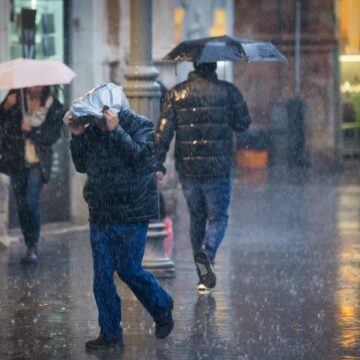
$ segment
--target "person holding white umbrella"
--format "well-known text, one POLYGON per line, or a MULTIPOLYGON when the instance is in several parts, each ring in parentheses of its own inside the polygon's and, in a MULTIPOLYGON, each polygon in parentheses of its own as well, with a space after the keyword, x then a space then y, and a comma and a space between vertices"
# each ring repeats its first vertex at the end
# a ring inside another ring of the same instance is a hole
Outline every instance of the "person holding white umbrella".
POLYGON ((40 196, 44 184, 49 181, 52 164, 52 145, 60 138, 63 117, 65 112, 62 105, 57 98, 56 86, 48 86, 69 83, 76 74, 64 64, 54 61, 23 59, 16 59, 0 64, 0 88, 12 88, 0 106, 0 171, 9 175, 16 200, 20 225, 24 238, 27 250, 21 261, 26 264, 36 264, 38 260, 37 247, 39 239, 41 222, 40 211, 40 196))
POLYGON ((27 248, 26 254, 22 259, 22 263, 38 263, 37 246, 40 234, 41 219, 40 214, 40 197, 43 186, 50 178, 50 173, 52 165, 52 145, 59 139, 62 122, 62 118, 64 114, 63 107, 50 87, 37 86, 24 89, 26 115, 23 117, 19 92, 14 90, 10 92, 0 106, 0 115, 2 163, 2 171, 9 174, 16 201, 20 225, 27 248))

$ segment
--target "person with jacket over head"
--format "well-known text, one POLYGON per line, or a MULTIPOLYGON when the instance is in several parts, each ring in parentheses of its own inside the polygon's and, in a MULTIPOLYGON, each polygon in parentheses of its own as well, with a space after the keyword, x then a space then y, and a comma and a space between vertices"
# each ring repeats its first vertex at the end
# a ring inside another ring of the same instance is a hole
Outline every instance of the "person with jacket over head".
POLYGON ((121 305, 114 282, 113 275, 115 271, 122 281, 126 283, 155 321, 155 334, 157 338, 163 338, 169 335, 174 325, 172 316, 173 300, 169 294, 161 288, 153 275, 143 269, 141 265, 144 253, 149 219, 158 219, 158 195, 155 172, 154 129, 152 122, 123 106, 118 115, 109 109, 103 111, 104 118, 93 117, 88 126, 81 125, 81 117, 77 117, 80 123, 70 119, 68 126, 72 134, 70 146, 73 161, 77 172, 88 174, 83 193, 89 209, 90 239, 92 250, 94 271, 93 290, 99 313, 100 336, 86 343, 86 349, 90 351, 110 347, 123 347, 122 329, 120 325, 121 319, 121 305))
POLYGON ((199 278, 197 289, 199 293, 208 293, 216 286, 216 276, 214 270, 215 259, 218 248, 224 237, 227 226, 231 187, 231 170, 233 158, 233 132, 243 132, 249 127, 251 121, 247 105, 242 95, 234 85, 228 82, 219 80, 216 73, 217 63, 194 63, 194 71, 190 72, 188 79, 172 88, 166 95, 156 133, 157 167, 157 177, 160 182, 166 171, 164 163, 172 138, 176 133, 175 146, 175 165, 190 214, 190 236, 195 264, 199 278))
POLYGON ((61 136, 62 119, 64 114, 63 107, 57 98, 55 88, 48 86, 37 86, 24 89, 23 94, 24 109, 21 105, 20 90, 11 90, 0 106, 0 123, 1 151, 0 171, 9 175, 16 201, 20 225, 27 249, 25 255, 21 260, 24 264, 36 264, 38 260, 37 247, 39 241, 41 222, 40 197, 43 185, 49 181, 52 167, 52 146, 61 136))

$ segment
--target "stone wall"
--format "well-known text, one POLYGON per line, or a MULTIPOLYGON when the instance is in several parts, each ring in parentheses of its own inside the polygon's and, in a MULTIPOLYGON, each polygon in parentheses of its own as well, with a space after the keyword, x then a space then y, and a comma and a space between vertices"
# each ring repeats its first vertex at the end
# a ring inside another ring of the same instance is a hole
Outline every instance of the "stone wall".
MULTIPOLYGON (((316 167, 321 166, 329 167, 336 161, 337 155, 339 123, 338 106, 339 97, 338 90, 338 45, 336 37, 337 29, 334 0, 303 0, 301 15, 301 97, 305 102, 306 107, 305 120, 305 128, 306 150, 309 162, 316 167)), ((276 44, 288 59, 288 64, 266 63, 251 64, 241 63, 236 63, 234 67, 234 82, 243 91, 244 95, 250 106, 254 127, 271 128, 270 114, 277 104, 284 104, 295 95, 295 72, 294 68, 295 38, 295 17, 296 9, 295 0, 235 0, 235 10, 234 33, 239 36, 269 40, 276 44)))

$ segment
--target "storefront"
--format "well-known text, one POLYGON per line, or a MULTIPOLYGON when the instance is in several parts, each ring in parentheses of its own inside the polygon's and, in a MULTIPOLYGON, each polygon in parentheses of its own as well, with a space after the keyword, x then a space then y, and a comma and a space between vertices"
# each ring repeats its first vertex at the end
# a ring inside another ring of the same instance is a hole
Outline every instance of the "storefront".
POLYGON ((340 47, 341 51, 340 60, 340 74, 342 106, 342 152, 344 156, 349 156, 360 155, 360 16, 360 1, 356 0, 340 0, 339 8, 340 14, 340 47))
MULTIPOLYGON (((10 54, 11 58, 27 57, 32 58, 66 61, 65 41, 66 41, 64 22, 66 12, 67 0, 12 0, 10 3, 10 54)), ((52 179, 44 188, 42 196, 43 223, 69 221, 69 164, 68 147, 63 138, 54 146, 53 160, 52 179)), ((18 224, 16 207, 13 194, 10 192, 9 217, 9 226, 15 228, 18 224)), ((64 102, 64 95, 61 88, 59 94, 60 101, 64 102)))
POLYGON ((11 57, 14 58, 25 56, 41 59, 52 59, 64 61, 64 0, 12 0, 11 27, 11 57), (34 51, 29 51, 24 53, 24 41, 34 42, 34 51))

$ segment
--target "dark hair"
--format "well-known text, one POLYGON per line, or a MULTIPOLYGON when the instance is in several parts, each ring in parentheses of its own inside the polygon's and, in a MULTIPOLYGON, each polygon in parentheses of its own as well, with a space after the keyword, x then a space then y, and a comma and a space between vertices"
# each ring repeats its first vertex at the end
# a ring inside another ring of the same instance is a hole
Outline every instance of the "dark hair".
POLYGON ((202 63, 198 63, 194 62, 193 64, 195 71, 204 74, 206 74, 215 72, 217 67, 217 63, 216 62, 202 63))
POLYGON ((20 94, 20 90, 18 89, 11 89, 6 96, 6 98, 11 95, 14 94, 18 95, 20 94))
POLYGON ((19 107, 19 109, 21 105, 20 96, 20 90, 18 89, 11 89, 7 94, 3 100, 0 105, 2 106, 5 103, 9 96, 16 94, 17 96, 17 101, 15 105, 15 107, 19 107))
POLYGON ((42 89, 40 96, 40 100, 41 106, 43 106, 45 105, 46 101, 49 96, 51 92, 51 90, 50 86, 44 86, 42 89))
MULTIPOLYGON (((58 94, 58 87, 57 85, 55 86, 43 86, 41 91, 40 98, 40 104, 42 107, 45 106, 46 101, 51 94, 54 98, 57 98, 58 94)), ((26 91, 25 89, 25 93, 26 95, 26 91)), ((26 104, 25 105, 26 107, 26 104)))
MULTIPOLYGON (((45 106, 46 101, 49 96, 52 95, 56 99, 58 95, 58 91, 59 87, 57 86, 43 86, 41 91, 40 98, 40 102, 41 106, 45 106)), ((4 103, 8 97, 9 96, 13 94, 17 94, 17 104, 14 106, 19 106, 17 107, 21 108, 21 90, 19 89, 11 89, 6 96, 3 102, 4 103)), ((24 98, 26 97, 26 87, 23 91, 24 98)), ((26 100, 24 104, 25 106, 25 110, 27 110, 27 105, 26 100)))
POLYGON ((41 92, 40 98, 41 104, 41 106, 44 106, 46 102, 47 99, 50 95, 57 99, 58 95, 58 86, 56 85, 54 86, 44 86, 41 92))

